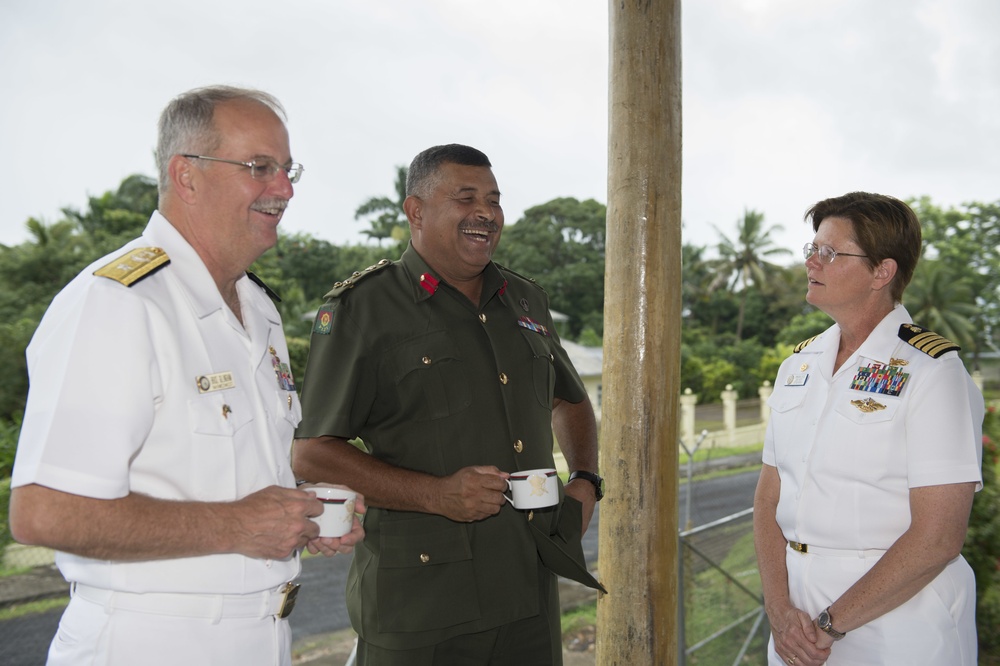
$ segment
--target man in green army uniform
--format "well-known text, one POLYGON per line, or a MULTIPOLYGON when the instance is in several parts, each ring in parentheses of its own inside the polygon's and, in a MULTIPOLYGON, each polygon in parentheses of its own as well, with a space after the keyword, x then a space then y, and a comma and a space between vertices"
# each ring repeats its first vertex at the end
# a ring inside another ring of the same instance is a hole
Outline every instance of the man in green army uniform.
POLYGON ((384 261, 335 285, 316 318, 302 395, 303 413, 292 462, 299 480, 345 484, 363 494, 369 507, 365 521, 366 539, 356 549, 347 590, 348 611, 359 637, 358 665, 562 664, 557 573, 603 590, 587 571, 579 541, 604 490, 599 476, 595 418, 589 399, 554 330, 545 292, 531 281, 491 262, 504 222, 499 191, 487 156, 474 148, 454 144, 430 148, 417 156, 409 168, 405 205, 413 240, 398 262, 384 261), (553 467, 553 430, 572 474, 555 507, 520 512, 504 500, 509 475, 520 470, 553 467), (347 441, 361 437, 369 454, 347 441))

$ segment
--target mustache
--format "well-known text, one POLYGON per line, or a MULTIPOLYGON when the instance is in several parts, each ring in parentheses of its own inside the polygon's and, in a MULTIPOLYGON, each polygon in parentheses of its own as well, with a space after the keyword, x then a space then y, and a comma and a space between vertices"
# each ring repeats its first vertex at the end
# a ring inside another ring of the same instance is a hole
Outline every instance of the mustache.
POLYGON ((460 230, 478 230, 490 232, 495 232, 499 230, 499 226, 495 221, 489 220, 491 221, 464 222, 459 225, 460 230))

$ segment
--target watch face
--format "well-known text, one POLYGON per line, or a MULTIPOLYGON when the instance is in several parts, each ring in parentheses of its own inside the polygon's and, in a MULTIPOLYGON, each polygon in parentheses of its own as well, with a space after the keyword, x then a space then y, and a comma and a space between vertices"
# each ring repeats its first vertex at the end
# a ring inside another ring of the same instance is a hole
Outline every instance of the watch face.
POLYGON ((818 625, 822 628, 829 628, 831 623, 828 611, 824 610, 819 615, 817 619, 818 625))

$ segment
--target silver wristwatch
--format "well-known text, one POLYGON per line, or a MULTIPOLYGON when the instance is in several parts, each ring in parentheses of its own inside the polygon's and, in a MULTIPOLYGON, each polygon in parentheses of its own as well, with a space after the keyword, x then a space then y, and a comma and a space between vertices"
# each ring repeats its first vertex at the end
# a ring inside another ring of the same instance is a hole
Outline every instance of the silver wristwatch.
POLYGON ((832 625, 832 618, 829 612, 829 607, 828 607, 820 613, 816 621, 819 628, 820 629, 829 635, 835 640, 839 640, 845 637, 846 633, 839 632, 834 629, 832 625))

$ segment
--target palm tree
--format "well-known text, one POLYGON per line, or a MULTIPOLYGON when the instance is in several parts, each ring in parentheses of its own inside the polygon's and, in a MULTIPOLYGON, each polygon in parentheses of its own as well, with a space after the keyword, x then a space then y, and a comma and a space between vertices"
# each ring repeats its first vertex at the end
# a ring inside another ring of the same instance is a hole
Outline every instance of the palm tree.
POLYGON ((772 238, 772 233, 784 230, 779 224, 765 229, 763 213, 745 208, 743 217, 737 221, 737 240, 732 240, 715 227, 721 239, 718 248, 720 257, 717 264, 719 272, 713 288, 726 284, 733 293, 740 293, 740 303, 736 333, 737 340, 741 339, 748 287, 752 285, 766 292, 768 275, 781 267, 766 261, 767 257, 791 254, 790 250, 777 246, 772 238))
POLYGON ((383 196, 370 198, 358 207, 355 213, 355 220, 368 216, 372 217, 370 224, 371 228, 361 232, 370 238, 376 239, 381 247, 382 240, 394 238, 405 241, 408 230, 408 223, 403 207, 406 196, 406 182, 408 167, 404 166, 397 166, 397 173, 395 183, 395 200, 383 196))
POLYGON ((933 330, 937 333, 954 341, 965 349, 970 349, 974 344, 977 332, 973 319, 979 312, 970 282, 953 271, 942 261, 922 259, 904 295, 904 304, 916 323, 933 330))

